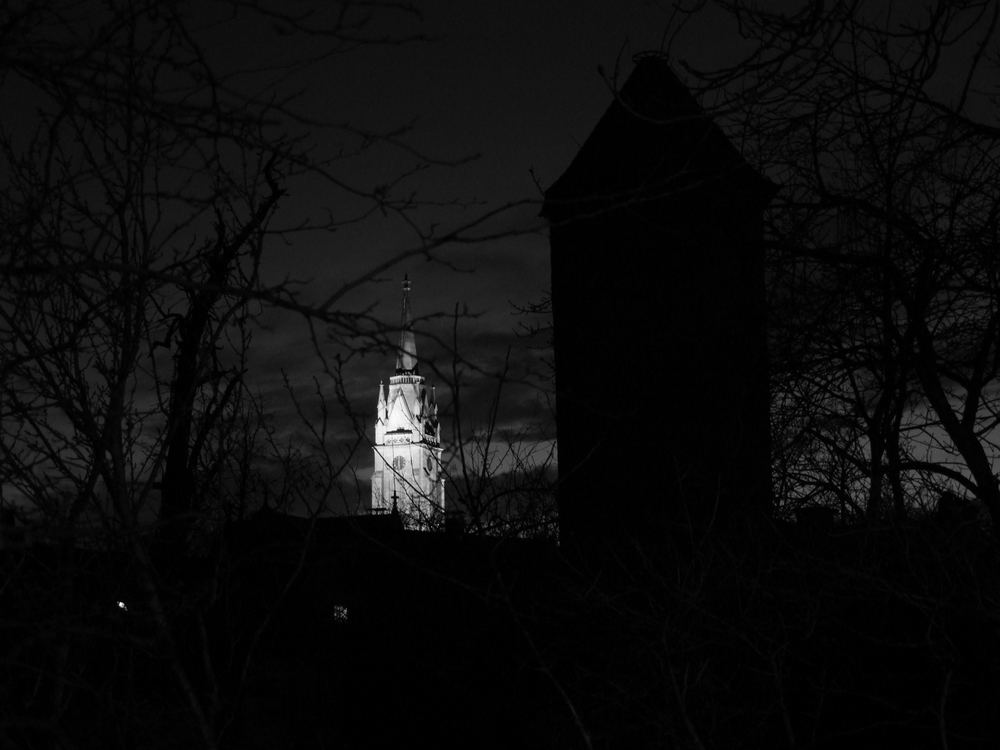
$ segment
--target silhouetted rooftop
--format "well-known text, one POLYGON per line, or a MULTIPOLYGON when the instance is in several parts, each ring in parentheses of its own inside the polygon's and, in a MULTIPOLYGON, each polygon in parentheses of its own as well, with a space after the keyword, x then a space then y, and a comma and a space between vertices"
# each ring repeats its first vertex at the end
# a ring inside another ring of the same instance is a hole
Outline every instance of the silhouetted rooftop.
POLYGON ((654 199, 699 186, 709 176, 725 177, 727 186, 750 192, 760 191, 769 199, 773 190, 771 183, 758 175, 674 73, 666 60, 658 55, 637 58, 635 69, 565 172, 546 192, 542 215, 559 222, 581 209, 580 203, 592 200, 602 207, 634 201, 654 199))

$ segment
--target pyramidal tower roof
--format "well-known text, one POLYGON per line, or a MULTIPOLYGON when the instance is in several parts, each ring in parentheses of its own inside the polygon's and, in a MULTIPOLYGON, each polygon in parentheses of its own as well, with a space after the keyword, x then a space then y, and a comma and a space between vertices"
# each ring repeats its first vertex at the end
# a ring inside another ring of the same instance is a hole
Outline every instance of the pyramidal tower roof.
POLYGON ((541 215, 557 222, 566 220, 578 213, 658 199, 703 186, 709 180, 757 194, 769 200, 773 195, 773 185, 756 173, 673 71, 664 55, 653 53, 636 55, 634 69, 563 175, 546 191, 541 215))
POLYGON ((402 283, 403 291, 401 332, 397 358, 396 375, 418 375, 418 363, 416 351, 415 337, 412 328, 412 318, 410 309, 409 294, 411 283, 406 275, 402 283))

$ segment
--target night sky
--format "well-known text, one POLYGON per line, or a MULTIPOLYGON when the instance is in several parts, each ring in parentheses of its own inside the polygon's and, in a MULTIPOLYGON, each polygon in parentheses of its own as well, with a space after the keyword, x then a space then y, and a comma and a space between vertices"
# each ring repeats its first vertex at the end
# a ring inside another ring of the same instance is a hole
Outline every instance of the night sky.
MULTIPOLYGON (((510 346, 510 369, 500 405, 501 428, 527 431, 528 443, 550 444, 554 432, 549 405, 553 390, 543 338, 518 338, 518 327, 545 324, 542 318, 516 314, 516 309, 542 300, 550 284, 548 230, 538 216, 542 193, 564 172, 612 100, 612 89, 628 78, 634 53, 661 48, 676 5, 670 0, 508 1, 483 5, 451 0, 417 2, 421 16, 389 13, 371 23, 373 36, 424 37, 406 44, 363 45, 288 75, 273 90, 299 94, 293 109, 318 121, 348 124, 354 131, 384 133, 403 128, 403 148, 376 143, 359 155, 332 163, 336 177, 366 193, 422 166, 390 191, 447 205, 415 211, 410 218, 423 229, 436 223, 439 235, 509 204, 518 204, 468 235, 501 234, 503 239, 447 245, 435 251, 433 263, 415 255, 352 290, 336 305, 338 310, 368 313, 386 326, 399 325, 402 276, 410 276, 421 372, 436 389, 445 418, 441 432, 446 441, 452 437, 453 315, 458 309, 457 343, 465 429, 482 424, 510 346)), ((303 282, 301 301, 316 303, 391 259, 421 246, 413 230, 395 216, 375 214, 364 221, 339 227, 336 232, 312 231, 276 237, 264 259, 264 278, 275 283, 288 278, 303 282)), ((330 399, 334 388, 313 348, 308 327, 293 314, 268 311, 254 337, 248 381, 260 390, 281 436, 293 442, 312 440, 285 394, 284 376, 295 388, 308 418, 320 413, 313 377, 330 399)), ((683 62, 711 70, 735 61, 744 50, 732 21, 708 4, 687 24, 668 50, 675 70, 684 79, 683 62)), ((225 33, 209 40, 222 68, 262 68, 292 64, 313 50, 256 23, 226 23, 225 33)), ((310 175, 291 177, 271 228, 293 227, 331 214, 336 219, 352 217, 359 205, 323 179, 310 175)), ((344 391, 369 440, 373 437, 377 385, 392 376, 396 357, 390 346, 347 359, 342 371, 344 391)), ((358 139, 337 128, 297 129, 312 139, 318 159, 358 145, 358 139)), ((326 449, 336 455, 356 439, 357 428, 334 407, 326 449)), ((350 461, 362 483, 355 491, 367 499, 372 450, 366 443, 350 461)), ((327 362, 350 353, 352 342, 340 345, 316 331, 327 362)), ((268 88, 268 77, 252 74, 241 79, 248 90, 268 88)), ((948 60, 942 60, 941 86, 948 86, 948 60)))
MULTIPOLYGON (((635 0, 582 2, 515 0, 483 5, 451 0, 416 2, 420 14, 378 11, 368 28, 374 38, 419 39, 401 44, 360 44, 308 65, 304 62, 329 46, 270 28, 258 15, 195 19, 196 33, 212 67, 242 94, 287 97, 303 121, 281 125, 274 133, 302 137, 312 145, 311 157, 326 165, 333 181, 311 173, 287 175, 284 196, 269 226, 276 231, 263 256, 262 277, 266 284, 293 282, 304 305, 315 305, 388 261, 421 248, 418 234, 397 216, 376 212, 361 222, 352 221, 368 204, 351 197, 335 181, 366 194, 388 184, 390 194, 438 204, 413 211, 408 218, 425 232, 433 224, 439 236, 512 204, 465 237, 473 241, 440 246, 432 260, 413 254, 346 294, 333 309, 370 316, 368 325, 398 326, 402 278, 409 275, 421 372, 438 390, 444 440, 452 439, 453 386, 456 371, 462 383, 464 429, 483 423, 509 348, 509 374, 501 397, 500 429, 524 432, 529 444, 550 445, 554 430, 550 406, 553 388, 545 335, 526 340, 517 333, 523 326, 545 326, 546 318, 518 314, 516 310, 543 300, 550 284, 548 232, 539 216, 542 194, 566 169, 632 69, 632 55, 660 47, 675 4, 635 0), (377 139, 357 155, 361 133, 395 133, 396 146, 377 139), (323 222, 329 215, 337 230, 279 231, 323 222), (475 241, 485 234, 501 239, 475 241)), ((315 441, 288 395, 285 380, 295 389, 302 415, 315 421, 321 412, 316 382, 330 405, 325 450, 337 457, 362 429, 372 439, 379 381, 388 381, 396 364, 390 335, 382 349, 357 356, 358 341, 335 341, 321 326, 312 331, 297 314, 270 309, 259 315, 244 380, 260 393, 281 441, 304 445, 315 441), (325 373, 312 336, 329 366, 341 355, 343 391, 357 420, 352 422, 333 401, 336 379, 325 373)), ((710 8, 705 8, 671 50, 673 60, 724 62, 736 31, 710 8)), ((11 77, 0 92, 5 126, 15 139, 32 137, 38 94, 11 77)), ((349 460, 361 482, 355 491, 367 498, 372 456, 367 444, 349 460)), ((330 12, 332 7, 307 1, 290 8, 330 12)))
MULTIPOLYGON (((666 8, 647 2, 507 2, 482 6, 451 0, 418 3, 424 19, 395 18, 386 33, 423 34, 428 39, 403 45, 362 47, 317 65, 293 81, 303 95, 297 105, 315 117, 378 133, 413 123, 404 141, 435 163, 398 187, 423 199, 468 204, 418 211, 414 219, 423 226, 436 221, 444 231, 508 203, 522 203, 480 230, 509 235, 500 240, 447 246, 437 253, 438 263, 415 256, 347 295, 340 309, 365 310, 389 325, 398 325, 403 274, 413 281, 412 305, 417 324, 421 371, 437 388, 443 410, 451 412, 448 380, 452 377, 453 312, 459 309, 458 354, 463 363, 463 410, 468 423, 481 422, 498 383, 487 375, 502 370, 507 347, 511 347, 511 378, 504 391, 500 424, 510 428, 530 425, 532 441, 554 434, 545 401, 552 386, 539 377, 547 373, 541 338, 526 341, 515 334, 520 324, 545 323, 542 319, 516 315, 515 307, 540 302, 549 286, 548 236, 538 214, 542 189, 552 184, 566 168, 612 99, 610 87, 617 65, 619 86, 631 70, 631 55, 658 46, 669 16, 666 8)), ((420 246, 413 232, 396 218, 378 216, 336 231, 295 234, 286 247, 276 241, 264 269, 271 279, 309 280, 303 298, 318 300, 391 257, 420 246)), ((281 371, 305 394, 321 367, 310 346, 308 329, 289 314, 271 314, 255 337, 250 377, 261 389, 285 435, 303 435, 299 418, 287 407, 281 371)), ((348 210, 341 193, 311 176, 289 179, 288 194, 271 226, 293 226, 300 220, 348 210)), ((347 396, 372 433, 378 382, 392 376, 395 360, 392 351, 349 360, 343 371, 347 396)), ((337 165, 338 175, 364 189, 383 184, 418 163, 406 150, 380 145, 337 165)), ((708 17, 687 30, 685 46, 674 50, 681 58, 719 49, 718 34, 708 17)), ((366 445, 354 461, 364 482, 370 472, 371 452, 366 445)), ((335 148, 340 135, 329 131, 315 137, 320 149, 335 148)), ((344 421, 332 426, 341 440, 350 440, 354 427, 344 421)), ((229 47, 230 39, 219 46, 237 56, 246 46, 229 47)), ((288 61, 288 51, 270 50, 274 60, 288 61)), ((345 352, 332 342, 324 342, 324 353, 345 352)), ((309 415, 318 413, 315 399, 305 406, 309 415)))

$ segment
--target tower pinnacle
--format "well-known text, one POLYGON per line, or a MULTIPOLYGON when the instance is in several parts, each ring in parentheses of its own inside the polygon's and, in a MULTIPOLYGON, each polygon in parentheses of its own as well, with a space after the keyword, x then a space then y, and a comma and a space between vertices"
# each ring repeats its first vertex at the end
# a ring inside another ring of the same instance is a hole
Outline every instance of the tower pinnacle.
POLYGON ((418 375, 418 363, 416 353, 415 338, 412 329, 412 321, 409 302, 409 294, 411 283, 406 275, 402 283, 403 293, 401 333, 396 369, 396 375, 418 375))

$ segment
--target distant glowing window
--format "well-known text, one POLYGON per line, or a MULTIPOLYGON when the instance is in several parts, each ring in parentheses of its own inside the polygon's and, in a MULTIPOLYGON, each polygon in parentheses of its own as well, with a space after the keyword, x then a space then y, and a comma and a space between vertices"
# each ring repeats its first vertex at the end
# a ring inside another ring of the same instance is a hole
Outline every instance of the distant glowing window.
POLYGON ((337 623, 347 623, 348 619, 348 610, 347 606, 341 605, 334 605, 333 610, 333 620, 337 623))
POLYGON ((404 469, 406 464, 405 457, 401 456, 394 456, 392 464, 394 469, 400 471, 404 469))

